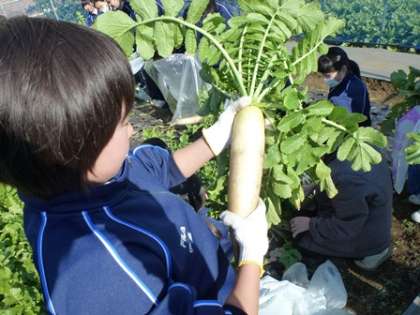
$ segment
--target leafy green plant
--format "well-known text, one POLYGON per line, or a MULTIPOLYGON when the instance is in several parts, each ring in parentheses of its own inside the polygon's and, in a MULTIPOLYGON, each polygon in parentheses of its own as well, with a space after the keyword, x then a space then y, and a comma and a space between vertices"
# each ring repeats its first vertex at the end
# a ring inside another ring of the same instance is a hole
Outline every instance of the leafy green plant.
POLYGON ((403 101, 393 106, 390 111, 382 125, 382 131, 386 133, 390 133, 394 131, 396 121, 412 108, 420 103, 420 69, 419 69, 410 66, 408 74, 401 70, 396 71, 391 74, 391 82, 393 86, 397 89, 398 95, 402 97, 403 101))
POLYGON ((338 35, 338 40, 360 43, 380 44, 384 45, 391 44, 408 47, 420 47, 420 26, 418 22, 418 18, 420 14, 420 8, 417 0, 385 0, 381 1, 373 0, 354 0, 350 1, 332 0, 320 0, 322 10, 328 14, 332 14, 346 21, 346 27, 338 35))
MULTIPOLYGON (((199 176, 206 190, 208 199, 206 205, 210 210, 211 208, 210 214, 216 218, 221 211, 226 210, 227 198, 226 190, 228 158, 226 152, 215 159, 209 162, 199 170, 199 176)), ((169 127, 164 129, 154 128, 148 128, 143 130, 142 137, 146 140, 150 138, 158 138, 162 140, 166 143, 170 150, 174 151, 183 147, 190 143, 201 127, 210 125, 215 119, 210 115, 199 125, 189 125, 181 128, 169 127)))
MULTIPOLYGON (((420 69, 410 67, 408 74, 401 70, 399 70, 391 74, 391 81, 393 85, 398 91, 398 95, 402 97, 403 101, 393 106, 382 126, 382 131, 386 133, 390 133, 394 131, 396 122, 406 113, 415 106, 420 104, 420 69)), ((420 135, 418 134, 412 133, 407 135, 412 142, 412 144, 405 149, 408 164, 420 164, 420 135)))
MULTIPOLYGON (((271 224, 280 223, 281 201, 288 200, 298 209, 304 197, 300 177, 305 173, 312 177, 331 198, 338 193, 331 178, 331 171, 321 158, 325 155, 336 152, 339 159, 351 161, 353 169, 369 171, 372 165, 381 162, 381 156, 371 145, 386 146, 386 138, 374 128, 359 128, 357 124, 366 119, 363 115, 348 112, 343 108, 335 107, 326 100, 308 106, 306 92, 300 87, 308 74, 316 70, 318 55, 326 52, 325 38, 337 32, 343 25, 342 21, 324 15, 317 4, 298 0, 263 0, 240 1, 242 16, 233 17, 226 23, 220 15, 213 13, 203 17, 209 0, 192 0, 186 19, 178 16, 182 1, 176 0, 162 0, 165 14, 159 17, 155 0, 130 0, 131 5, 138 15, 138 22, 134 21, 122 12, 112 12, 99 16, 93 27, 113 37, 129 57, 136 43, 137 52, 145 59, 150 59, 157 55, 167 57, 178 47, 185 46, 187 53, 198 54, 203 64, 203 77, 214 85, 213 91, 230 98, 242 95, 252 96, 253 104, 261 108, 270 126, 267 130, 265 168, 261 194, 268 206, 268 218, 271 224), (299 35, 300 39, 290 54, 285 44, 291 38, 299 35), (194 25, 202 19, 202 27, 194 25), (197 39, 199 33, 202 39, 197 39)), ((219 167, 226 172, 221 178, 218 190, 223 190, 227 168, 219 167)), ((213 110, 220 110, 220 105, 213 110)))
POLYGON ((0 290, 0 313, 13 315, 16 314, 42 314, 42 296, 39 289, 39 280, 32 259, 32 251, 24 235, 22 213, 22 204, 18 198, 15 190, 7 186, 0 184, 0 290))
POLYGON ((85 13, 79 1, 65 0, 34 0, 28 8, 26 13, 30 14, 35 15, 40 13, 48 18, 55 19, 83 24, 85 19, 85 13))
POLYGON ((420 164, 420 134, 416 133, 411 133, 406 136, 412 141, 412 144, 408 146, 405 150, 406 155, 406 159, 409 164, 420 164))

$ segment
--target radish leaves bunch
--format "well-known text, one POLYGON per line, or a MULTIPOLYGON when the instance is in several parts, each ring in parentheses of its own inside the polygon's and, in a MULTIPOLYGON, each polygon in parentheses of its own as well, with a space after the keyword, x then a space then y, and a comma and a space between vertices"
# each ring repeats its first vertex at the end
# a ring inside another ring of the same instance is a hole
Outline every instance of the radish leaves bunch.
POLYGON ((230 98, 246 95, 253 97, 253 105, 261 107, 268 122, 263 180, 261 193, 268 206, 268 217, 271 224, 280 223, 281 203, 286 198, 298 209, 304 198, 300 177, 304 174, 309 175, 332 198, 337 192, 331 177, 331 170, 322 160, 323 156, 336 152, 339 160, 349 160, 354 170, 370 171, 371 165, 381 162, 381 156, 372 145, 382 147, 386 145, 386 138, 373 128, 359 128, 358 124, 366 118, 362 115, 348 112, 343 108, 334 106, 325 100, 312 104, 307 104, 307 96, 301 86, 308 74, 317 70, 317 58, 328 50, 323 41, 342 27, 343 23, 333 17, 325 16, 315 2, 307 3, 303 0, 239 0, 242 16, 233 17, 227 21, 217 13, 204 14, 210 2, 206 0, 192 0, 185 18, 179 16, 184 2, 180 0, 162 0, 164 14, 159 16, 155 0, 131 0, 130 4, 137 14, 137 23, 121 11, 105 13, 96 19, 95 28, 109 35, 116 40, 128 56, 132 54, 134 45, 139 54, 146 60, 159 56, 166 57, 183 46, 188 54, 198 54, 206 73, 205 77, 212 83, 216 92, 230 98), (297 41, 291 51, 287 46, 291 39, 297 41))

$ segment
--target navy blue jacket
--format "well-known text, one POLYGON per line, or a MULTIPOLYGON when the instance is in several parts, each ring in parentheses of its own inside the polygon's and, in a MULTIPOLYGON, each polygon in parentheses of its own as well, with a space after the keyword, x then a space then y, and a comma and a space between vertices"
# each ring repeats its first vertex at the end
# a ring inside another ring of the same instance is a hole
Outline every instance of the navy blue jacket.
POLYGON ((335 159, 328 164, 332 171, 331 175, 339 193, 332 199, 329 199, 325 193, 316 194, 317 213, 316 217, 311 218, 309 231, 302 234, 298 242, 299 246, 307 250, 324 255, 338 257, 359 258, 377 254, 390 246, 391 242, 391 231, 393 196, 391 176, 387 163, 384 158, 380 164, 372 165, 371 172, 357 172, 352 170, 351 165, 347 160, 343 162, 335 159))
POLYGON ((136 15, 134 10, 132 8, 130 4, 127 0, 122 0, 122 1, 121 5, 120 10, 124 12, 128 15, 134 20, 137 21, 136 15))
POLYGON ((75 315, 174 314, 241 314, 242 312, 224 304, 234 285, 235 275, 220 241, 210 231, 205 218, 199 215, 178 196, 168 192, 169 188, 184 181, 170 153, 160 147, 143 145, 130 152, 119 175, 110 182, 84 193, 79 192, 66 194, 47 201, 20 195, 25 204, 24 213, 25 232, 34 252, 34 257, 49 314, 75 315))
POLYGON ((93 14, 90 12, 88 12, 86 18, 86 26, 91 27, 94 23, 99 14, 93 14))
POLYGON ((334 88, 331 88, 328 95, 328 99, 335 105, 345 107, 348 111, 363 114, 367 117, 366 121, 360 124, 362 126, 371 126, 370 111, 370 103, 368 91, 366 86, 362 80, 352 74, 348 74, 340 83, 339 85, 334 88))

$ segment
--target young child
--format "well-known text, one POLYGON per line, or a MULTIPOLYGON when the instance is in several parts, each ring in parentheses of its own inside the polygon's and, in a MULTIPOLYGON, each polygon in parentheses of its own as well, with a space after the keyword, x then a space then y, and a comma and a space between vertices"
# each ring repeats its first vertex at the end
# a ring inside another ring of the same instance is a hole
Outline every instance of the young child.
POLYGON ((195 172, 210 159, 221 152, 229 142, 232 122, 237 110, 249 104, 247 97, 230 103, 214 125, 202 132, 204 136, 186 147, 171 154, 159 147, 146 144, 129 151, 129 139, 133 131, 126 118, 133 104, 134 86, 129 65, 123 53, 113 40, 93 30, 74 24, 39 18, 17 17, 1 22, 0 30, 0 57, 0 181, 17 187, 24 204, 24 228, 32 248, 48 312, 54 314, 122 315, 127 314, 257 314, 259 282, 262 262, 268 247, 265 207, 262 202, 249 217, 243 219, 230 212, 223 213, 222 218, 233 230, 240 249, 238 272, 234 271, 218 239, 210 232, 205 221, 182 199, 169 192, 170 187, 178 184, 195 172))

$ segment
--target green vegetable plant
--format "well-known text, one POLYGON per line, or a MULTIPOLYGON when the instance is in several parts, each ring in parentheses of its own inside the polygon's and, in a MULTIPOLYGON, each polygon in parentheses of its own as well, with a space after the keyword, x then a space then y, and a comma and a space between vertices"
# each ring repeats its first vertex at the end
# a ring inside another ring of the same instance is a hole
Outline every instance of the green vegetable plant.
POLYGON ((413 142, 405 149, 407 163, 408 162, 410 165, 416 164, 420 164, 420 134, 418 133, 411 133, 406 136, 413 142))
POLYGON ((32 252, 24 234, 22 220, 22 204, 18 198, 15 190, 10 187, 0 184, 0 283, 0 313, 13 315, 24 314, 28 315, 43 314, 42 301, 42 296, 39 289, 39 280, 32 259, 32 252))
POLYGON ((407 112, 415 106, 420 104, 420 69, 409 67, 408 74, 402 70, 395 71, 391 75, 391 82, 394 87, 398 92, 398 95, 402 97, 403 101, 393 106, 390 111, 382 125, 382 131, 386 133, 390 133, 394 131, 396 121, 400 118, 407 112))
POLYGON ((418 0, 385 0, 381 1, 373 0, 354 0, 350 1, 332 0, 319 0, 323 11, 330 14, 333 14, 340 18, 345 19, 346 23, 346 27, 340 31, 338 38, 344 41, 354 43, 362 43, 388 45, 388 44, 406 47, 420 47, 420 24, 418 23, 420 11, 418 0))
MULTIPOLYGON (((393 106, 382 126, 383 132, 390 133, 394 131, 396 122, 406 113, 411 109, 417 105, 420 105, 420 69, 410 67, 408 73, 404 72, 403 70, 399 70, 391 74, 391 81, 393 85, 398 91, 398 95, 402 97, 403 101, 393 106)), ((412 141, 411 145, 406 148, 406 159, 409 164, 420 164, 420 135, 415 133, 411 133, 406 136, 412 141)))
MULTIPOLYGON (((307 3, 303 0, 239 0, 242 16, 233 17, 226 22, 219 14, 213 12, 204 16, 209 0, 193 0, 185 18, 178 16, 183 0, 163 0, 164 15, 159 16, 155 0, 131 0, 130 4, 137 13, 137 23, 121 11, 103 14, 97 18, 94 27, 115 39, 129 57, 135 44, 138 53, 146 60, 158 57, 168 57, 176 48, 185 47, 186 53, 198 55, 203 65, 203 78, 212 83, 213 89, 208 96, 212 104, 212 112, 215 116, 222 106, 214 106, 216 95, 223 95, 222 99, 248 95, 252 97, 253 104, 263 110, 267 123, 264 173, 261 194, 268 207, 268 221, 272 224, 279 224, 282 202, 288 200, 298 209, 304 197, 300 177, 305 173, 312 177, 329 196, 333 197, 337 192, 331 177, 331 170, 322 160, 323 156, 336 152, 339 160, 348 160, 355 170, 370 171, 371 165, 381 162, 381 156, 372 146, 386 146, 386 138, 378 131, 372 128, 359 128, 357 124, 365 120, 364 115, 351 113, 324 100, 308 105, 307 92, 300 87, 309 73, 316 71, 318 55, 326 52, 325 38, 337 32, 344 24, 333 17, 324 15, 316 3, 307 3), (285 44, 293 38, 300 38, 289 52, 285 44)), ((227 168, 219 167, 225 171, 218 189, 224 186, 227 168)))

